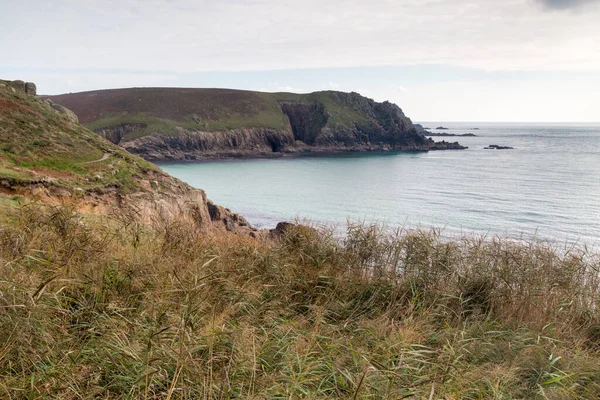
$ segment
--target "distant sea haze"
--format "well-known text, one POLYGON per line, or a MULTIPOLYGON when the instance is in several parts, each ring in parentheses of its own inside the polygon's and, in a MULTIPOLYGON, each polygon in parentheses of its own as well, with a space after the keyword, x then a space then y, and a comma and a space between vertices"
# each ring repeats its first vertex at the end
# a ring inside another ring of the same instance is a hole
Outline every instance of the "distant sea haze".
POLYGON ((424 153, 397 152, 391 153, 350 153, 249 160, 159 164, 164 170, 196 187, 204 189, 211 199, 243 215, 256 227, 272 227, 278 222, 296 218, 307 219, 320 224, 343 226, 348 220, 383 223, 391 227, 442 228, 445 235, 481 234, 532 238, 554 242, 576 243, 597 246, 600 242, 600 124, 546 124, 466 123, 421 122, 423 126, 434 129, 440 125, 450 129, 437 132, 454 134, 475 133, 477 137, 435 138, 461 142, 469 150, 435 151, 424 153), (483 149, 490 145, 514 147, 506 150, 483 149))

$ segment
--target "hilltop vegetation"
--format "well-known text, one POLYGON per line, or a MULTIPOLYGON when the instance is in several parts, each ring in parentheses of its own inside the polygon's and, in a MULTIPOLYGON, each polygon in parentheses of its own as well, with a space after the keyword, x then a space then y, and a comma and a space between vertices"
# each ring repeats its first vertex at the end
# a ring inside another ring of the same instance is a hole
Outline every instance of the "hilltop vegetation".
MULTIPOLYGON (((136 134, 125 138, 129 141, 137 136, 157 132, 170 133, 175 131, 177 126, 192 129, 200 128, 210 132, 246 127, 251 128, 268 128, 278 130, 289 129, 288 119, 280 106, 280 102, 313 103, 317 102, 324 105, 330 117, 330 123, 367 123, 367 117, 362 110, 349 104, 343 104, 338 97, 347 93, 328 91, 305 94, 283 93, 272 93, 227 89, 165 88, 132 88, 104 90, 49 96, 52 100, 75 111, 82 123, 93 130, 114 125, 147 121, 148 126, 136 134)), ((355 94, 356 98, 367 99, 355 94)))
POLYGON ((379 103, 355 93, 328 91, 305 94, 281 93, 268 93, 223 89, 151 88, 133 88, 86 92, 51 96, 52 100, 73 110, 85 125, 107 139, 151 160, 172 159, 187 159, 278 154, 289 152, 312 151, 419 150, 463 148, 456 143, 436 142, 426 138, 403 113, 399 107, 389 102, 379 103))
POLYGON ((73 110, 78 116, 81 122, 91 129, 97 129, 122 124, 142 122, 148 125, 125 140, 153 133, 170 133, 175 131, 177 126, 192 129, 200 128, 207 131, 215 131, 245 127, 262 127, 276 129, 287 129, 286 118, 281 112, 275 97, 267 93, 222 89, 174 89, 152 88, 134 88, 130 89, 117 89, 51 96, 52 100, 73 110))

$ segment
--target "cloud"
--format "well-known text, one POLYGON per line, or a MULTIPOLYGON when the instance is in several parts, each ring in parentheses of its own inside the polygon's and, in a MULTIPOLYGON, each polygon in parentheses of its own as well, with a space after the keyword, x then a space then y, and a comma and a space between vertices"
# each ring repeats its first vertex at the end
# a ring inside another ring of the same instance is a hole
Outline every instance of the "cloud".
POLYGON ((276 82, 268 82, 267 86, 258 87, 256 90, 266 92, 283 92, 302 93, 306 91, 301 88, 289 85, 283 85, 278 82, 274 81, 276 82))
POLYGON ((402 86, 398 86, 397 88, 397 92, 406 92, 407 90, 408 89, 402 86))
POLYGON ((549 9, 558 10, 573 9, 578 8, 587 4, 600 3, 600 0, 538 0, 542 5, 549 9))
MULTIPOLYGON (((117 67, 137 71, 166 71, 180 73, 199 71, 236 71, 395 65, 440 64, 495 70, 565 70, 600 69, 600 49, 594 39, 600 37, 600 7, 583 7, 586 12, 545 12, 549 9, 562 9, 591 4, 592 0, 402 0, 327 0, 221 0, 101 0, 40 2, 36 0, 13 2, 0 13, 0 54, 11 54, 0 59, 0 66, 22 68, 42 65, 49 69, 88 68, 108 69, 117 67), (23 34, 23 21, 27 21, 27 35, 23 34)), ((331 77, 334 81, 342 83, 341 78, 331 77)))

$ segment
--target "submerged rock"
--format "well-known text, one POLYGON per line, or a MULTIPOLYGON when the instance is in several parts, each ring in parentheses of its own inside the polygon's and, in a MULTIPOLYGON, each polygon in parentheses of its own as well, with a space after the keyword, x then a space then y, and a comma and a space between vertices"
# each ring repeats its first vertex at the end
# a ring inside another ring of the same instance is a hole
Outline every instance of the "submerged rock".
POLYGON ((493 144, 483 148, 486 149, 494 149, 498 150, 511 149, 515 149, 512 147, 507 146, 493 145, 493 144))
POLYGON ((424 134, 427 136, 450 137, 474 137, 478 136, 472 133, 458 134, 445 133, 436 132, 438 133, 428 132, 424 134))

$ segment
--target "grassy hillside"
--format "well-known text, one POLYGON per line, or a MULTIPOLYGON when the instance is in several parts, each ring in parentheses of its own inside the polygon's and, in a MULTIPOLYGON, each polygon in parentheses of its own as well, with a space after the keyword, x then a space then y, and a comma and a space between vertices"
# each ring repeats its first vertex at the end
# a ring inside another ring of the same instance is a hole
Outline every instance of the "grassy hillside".
POLYGON ((66 208, 26 206, 10 215, 10 223, 0 227, 0 393, 3 398, 80 398, 327 399, 597 399, 600 388, 599 258, 575 249, 564 255, 547 246, 499 240, 462 239, 446 243, 433 232, 386 234, 374 227, 350 227, 345 241, 336 241, 330 234, 301 227, 289 229, 281 241, 262 241, 239 235, 199 232, 194 226, 157 221, 151 225, 140 225, 123 216, 91 221, 66 208))
POLYGON ((52 96, 53 100, 73 110, 78 116, 81 122, 91 129, 95 129, 127 123, 145 123, 148 127, 136 131, 129 139, 157 132, 174 132, 177 126, 196 130, 216 131, 246 127, 263 127, 277 129, 287 129, 287 119, 280 109, 275 97, 272 94, 237 90, 219 89, 134 88, 129 89, 105 90, 52 96))
POLYGON ((254 230, 244 218, 211 202, 203 191, 192 187, 168 175, 152 164, 126 151, 80 125, 71 111, 46 99, 42 100, 15 89, 0 81, 0 212, 0 221, 5 217, 6 211, 26 200, 35 199, 45 203, 58 204, 68 204, 87 214, 103 214, 114 213, 135 216, 135 220, 147 222, 156 218, 174 221, 181 219, 192 222, 202 229, 216 228, 248 233, 254 230))
POLYGON ((342 104, 334 95, 339 92, 328 91, 305 94, 283 93, 270 93, 225 89, 151 88, 124 89, 104 90, 51 96, 52 100, 74 111, 84 125, 91 129, 98 129, 123 124, 144 123, 148 126, 131 133, 125 140, 129 140, 142 136, 158 132, 168 133, 176 131, 177 127, 207 131, 220 131, 246 127, 269 128, 277 130, 289 129, 288 117, 281 111, 280 102, 319 102, 325 105, 326 112, 331 116, 329 123, 345 123, 350 122, 367 123, 367 118, 360 111, 346 104, 342 104))
POLYGON ((7 86, 0 86, 0 181, 4 179, 10 185, 27 185, 33 183, 38 183, 71 189, 75 188, 100 191, 110 186, 124 192, 135 190, 139 187, 137 178, 149 171, 159 171, 153 165, 131 154, 101 138, 68 118, 47 104, 22 92, 12 90, 7 86))

